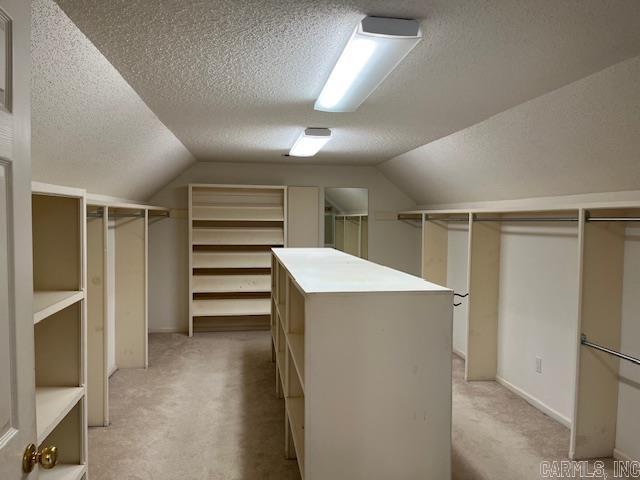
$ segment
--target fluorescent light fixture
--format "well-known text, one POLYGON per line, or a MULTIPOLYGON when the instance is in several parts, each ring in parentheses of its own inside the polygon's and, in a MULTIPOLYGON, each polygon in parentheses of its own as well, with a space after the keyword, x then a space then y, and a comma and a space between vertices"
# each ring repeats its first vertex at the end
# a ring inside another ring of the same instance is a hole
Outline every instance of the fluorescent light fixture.
POLYGON ((323 88, 314 106, 315 110, 334 112, 351 112, 356 110, 361 104, 384 80, 422 38, 419 22, 415 20, 377 17, 365 17, 355 29, 323 88))
POLYGON ((331 130, 327 128, 307 128, 300 134, 289 153, 290 156, 299 157, 311 157, 318 153, 321 148, 331 139, 331 130))

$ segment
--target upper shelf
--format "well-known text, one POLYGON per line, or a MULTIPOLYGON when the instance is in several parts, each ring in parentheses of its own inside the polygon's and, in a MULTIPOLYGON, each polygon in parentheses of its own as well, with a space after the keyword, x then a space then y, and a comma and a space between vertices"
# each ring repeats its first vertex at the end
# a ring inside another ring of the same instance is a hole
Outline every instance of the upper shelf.
POLYGON ((194 228, 192 231, 192 243, 195 245, 284 245, 284 234, 282 228, 194 228))
POLYGON ((34 291, 33 310, 33 319, 35 324, 73 304, 80 301, 84 298, 84 291, 34 291))
POLYGON ((282 205, 211 205, 209 206, 193 206, 192 211, 192 220, 216 221, 284 221, 284 209, 282 205))

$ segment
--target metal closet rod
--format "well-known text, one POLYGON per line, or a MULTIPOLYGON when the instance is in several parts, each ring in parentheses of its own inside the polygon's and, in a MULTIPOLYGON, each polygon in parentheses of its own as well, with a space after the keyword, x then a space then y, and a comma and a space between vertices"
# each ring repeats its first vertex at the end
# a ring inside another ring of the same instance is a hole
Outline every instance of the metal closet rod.
POLYGON ((144 213, 133 214, 133 213, 129 214, 125 213, 121 214, 117 213, 109 213, 109 218, 142 218, 146 217, 144 213))
POLYGON ((585 334, 581 334, 581 344, 588 347, 604 352, 617 357, 638 365, 640 365, 640 359, 624 354, 600 345, 590 342, 585 334))
MULTIPOLYGON (((579 222, 579 217, 479 217, 475 214, 473 214, 473 221, 480 222, 579 222)), ((640 222, 640 217, 595 217, 587 216, 585 221, 592 222, 640 222)), ((424 220, 431 221, 462 222, 468 222, 467 218, 454 217, 444 218, 430 218, 427 214, 424 220)))

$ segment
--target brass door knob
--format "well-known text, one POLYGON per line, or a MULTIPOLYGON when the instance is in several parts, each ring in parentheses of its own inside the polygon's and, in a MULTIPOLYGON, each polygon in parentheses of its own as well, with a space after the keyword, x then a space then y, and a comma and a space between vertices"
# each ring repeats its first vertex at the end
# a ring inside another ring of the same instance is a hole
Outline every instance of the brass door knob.
POLYGON ((22 467, 24 473, 30 473, 38 462, 41 466, 41 467, 48 470, 54 468, 57 464, 58 458, 57 451, 57 447, 53 446, 49 446, 42 448, 38 453, 36 446, 33 444, 29 444, 25 450, 23 457, 22 467))

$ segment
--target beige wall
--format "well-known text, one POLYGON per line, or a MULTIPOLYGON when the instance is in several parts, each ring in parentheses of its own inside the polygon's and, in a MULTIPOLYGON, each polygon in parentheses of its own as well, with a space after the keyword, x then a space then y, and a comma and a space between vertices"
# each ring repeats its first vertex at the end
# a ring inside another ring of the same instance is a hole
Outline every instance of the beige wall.
MULTIPOLYGON (((419 274, 420 230, 404 223, 395 220, 395 213, 400 210, 414 208, 415 204, 373 167, 350 167, 283 164, 209 163, 199 162, 187 170, 151 198, 150 203, 183 209, 187 207, 187 184, 192 183, 254 184, 335 187, 360 187, 369 189, 369 260, 415 274, 419 274)), ((187 330, 187 300, 188 246, 186 219, 169 219, 151 225, 149 275, 150 288, 149 307, 150 311, 149 326, 152 331, 164 331, 187 330)), ((324 229, 323 215, 319 215, 321 241, 324 229)), ((322 191, 318 209, 322 212, 323 196, 322 191)))

